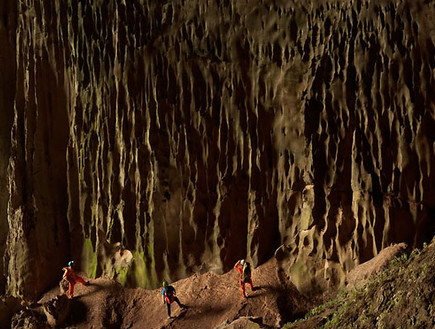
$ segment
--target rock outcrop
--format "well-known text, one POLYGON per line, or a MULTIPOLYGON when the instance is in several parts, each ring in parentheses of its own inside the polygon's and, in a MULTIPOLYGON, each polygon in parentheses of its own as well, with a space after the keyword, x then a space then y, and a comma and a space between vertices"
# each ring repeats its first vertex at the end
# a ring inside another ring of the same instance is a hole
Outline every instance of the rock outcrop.
POLYGON ((60 327, 64 325, 69 315, 70 311, 70 301, 66 295, 60 295, 47 302, 43 304, 43 311, 46 317, 48 325, 53 328, 60 327))
POLYGON ((33 298, 58 281, 61 267, 72 257, 91 278, 105 273, 130 286, 156 287, 163 277, 173 280, 204 270, 227 271, 239 257, 247 257, 256 266, 275 254, 300 291, 310 295, 344 283, 344 274, 395 242, 406 242, 411 248, 434 236, 435 182, 434 166, 435 56, 435 2, 420 0, 287 1, 275 0, 229 1, 197 0, 153 1, 149 0, 83 1, 4 0, 0 5, 0 211, 0 293, 33 298))

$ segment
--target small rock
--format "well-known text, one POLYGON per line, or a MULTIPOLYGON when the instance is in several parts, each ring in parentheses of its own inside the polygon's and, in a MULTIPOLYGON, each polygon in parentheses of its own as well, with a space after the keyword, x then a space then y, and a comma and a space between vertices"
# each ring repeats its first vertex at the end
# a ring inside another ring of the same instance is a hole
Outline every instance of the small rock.
POLYGON ((47 324, 42 315, 41 315, 26 308, 13 315, 11 322, 11 329, 47 329, 49 328, 47 324))

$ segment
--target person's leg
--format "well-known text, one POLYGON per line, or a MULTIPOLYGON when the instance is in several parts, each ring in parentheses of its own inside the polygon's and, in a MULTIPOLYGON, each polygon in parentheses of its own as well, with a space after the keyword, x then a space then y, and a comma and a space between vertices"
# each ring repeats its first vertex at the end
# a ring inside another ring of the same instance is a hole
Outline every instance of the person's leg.
POLYGON ((245 289, 245 284, 242 280, 240 283, 243 299, 244 298, 246 298, 245 289))
POLYGON ((249 285, 251 290, 254 291, 254 288, 252 283, 252 279, 248 279, 250 280, 247 282, 249 285))
POLYGON ((171 317, 171 314, 170 303, 166 302, 167 309, 167 313, 169 318, 171 317))
POLYGON ((174 301, 180 306, 178 307, 183 307, 183 306, 180 302, 178 298, 179 297, 174 297, 174 301))
POLYGON ((88 285, 88 283, 84 281, 81 277, 77 276, 76 276, 75 280, 83 285, 86 285, 84 286, 88 285))
POLYGON ((74 290, 74 284, 73 282, 69 282, 69 298, 73 298, 74 290))

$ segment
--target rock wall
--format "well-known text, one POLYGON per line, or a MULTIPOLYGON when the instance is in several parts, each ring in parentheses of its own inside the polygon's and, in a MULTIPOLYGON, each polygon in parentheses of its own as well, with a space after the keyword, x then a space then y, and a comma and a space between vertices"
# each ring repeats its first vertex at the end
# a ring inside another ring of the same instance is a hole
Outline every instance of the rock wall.
POLYGON ((13 120, 14 112, 14 102, 16 59, 15 39, 16 21, 16 3, 2 1, 0 4, 0 83, 0 188, 2 191, 0 193, 0 296, 5 292, 6 282, 5 274, 3 269, 5 268, 3 257, 5 250, 8 229, 7 220, 7 207, 9 196, 6 188, 8 180, 7 170, 9 161, 11 145, 11 136, 10 132, 13 120))
MULTIPOLYGON (((63 58, 56 54, 58 45, 48 35, 56 32, 58 22, 48 19, 46 10, 36 2, 17 2, 15 9, 11 2, 6 2, 11 10, 16 9, 15 51, 11 56, 13 70, 8 75, 14 74, 15 85, 9 88, 14 94, 12 112, 12 129, 7 130, 11 139, 8 179, 8 188, 1 192, 6 195, 9 191, 9 198, 7 206, 7 232, 6 249, 4 253, 4 272, 7 277, 6 292, 13 295, 36 296, 59 278, 62 273, 61 269, 66 259, 65 252, 69 250, 68 222, 66 216, 68 204, 67 193, 67 165, 65 158, 69 130, 67 90, 62 74, 64 69, 63 58)), ((13 12, 2 17, 14 19, 13 12)))
POLYGON ((126 284, 154 287, 164 278, 174 280, 198 271, 227 271, 239 257, 247 257, 256 266, 275 254, 300 290, 309 295, 343 283, 344 274, 392 243, 405 241, 412 247, 430 239, 434 233, 435 181, 434 166, 435 56, 435 2, 419 0, 349 1, 218 1, 76 0, 60 1, 6 0, 2 6, 0 38, 9 40, 1 51, 2 86, 16 80, 8 93, 1 94, 0 103, 7 110, 1 113, 2 169, 8 164, 8 175, 2 174, 0 241, 7 239, 2 266, 7 278, 5 288, 8 294, 36 296, 60 277, 59 269, 71 257, 91 276, 107 274, 126 284))

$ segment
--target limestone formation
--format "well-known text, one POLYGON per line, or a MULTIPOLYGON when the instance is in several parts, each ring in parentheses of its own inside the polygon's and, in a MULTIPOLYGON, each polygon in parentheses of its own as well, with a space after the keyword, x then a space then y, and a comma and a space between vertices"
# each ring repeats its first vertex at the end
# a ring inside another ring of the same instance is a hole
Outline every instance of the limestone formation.
POLYGON ((394 242, 405 242, 412 248, 431 238, 434 233, 435 186, 434 159, 435 137, 435 2, 430 0, 336 0, 316 1, 294 0, 197 1, 105 0, 83 1, 4 0, 0 4, 0 223, 0 294, 34 297, 58 281, 66 261, 72 259, 91 277, 107 274, 131 286, 156 287, 164 277, 171 280, 208 270, 227 272, 238 258, 247 257, 255 267, 275 254, 300 290, 309 295, 344 283, 344 274, 394 242))

